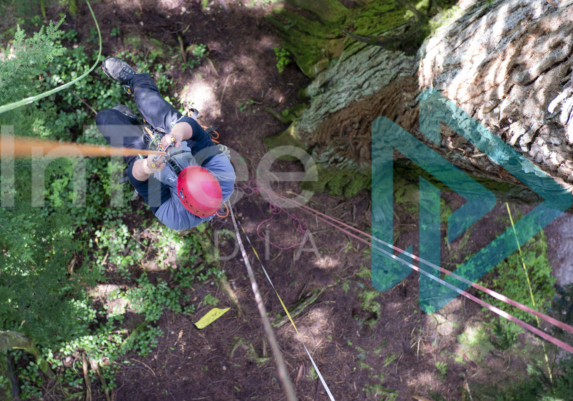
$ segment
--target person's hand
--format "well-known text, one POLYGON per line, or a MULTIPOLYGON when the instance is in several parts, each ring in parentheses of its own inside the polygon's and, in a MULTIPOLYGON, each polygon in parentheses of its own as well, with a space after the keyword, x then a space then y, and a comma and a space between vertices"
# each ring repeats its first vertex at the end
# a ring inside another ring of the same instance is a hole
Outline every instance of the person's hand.
POLYGON ((154 163, 153 159, 158 156, 153 154, 144 159, 138 159, 134 164, 132 170, 133 177, 138 181, 147 181, 151 175, 156 172, 160 172, 164 169, 166 165, 163 159, 163 155, 159 155, 160 156, 154 163))
POLYGON ((179 148, 181 147, 184 134, 182 129, 182 125, 176 124, 173 128, 170 134, 164 135, 161 141, 161 144, 164 150, 166 147, 173 143, 173 148, 179 148))
POLYGON ((164 155, 159 155, 160 156, 155 162, 154 159, 157 155, 150 155, 146 158, 145 163, 145 167, 146 173, 150 175, 156 172, 160 172, 164 169, 166 165, 163 159, 164 159, 164 155))

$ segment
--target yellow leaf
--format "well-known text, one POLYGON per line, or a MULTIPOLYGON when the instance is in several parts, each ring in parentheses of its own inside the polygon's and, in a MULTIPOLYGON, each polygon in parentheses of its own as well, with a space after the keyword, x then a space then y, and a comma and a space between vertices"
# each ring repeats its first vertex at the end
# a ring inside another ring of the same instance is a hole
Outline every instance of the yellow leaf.
POLYGON ((197 322, 194 324, 196 328, 201 330, 202 329, 209 325, 219 318, 229 310, 230 308, 221 309, 217 308, 213 308, 197 322))

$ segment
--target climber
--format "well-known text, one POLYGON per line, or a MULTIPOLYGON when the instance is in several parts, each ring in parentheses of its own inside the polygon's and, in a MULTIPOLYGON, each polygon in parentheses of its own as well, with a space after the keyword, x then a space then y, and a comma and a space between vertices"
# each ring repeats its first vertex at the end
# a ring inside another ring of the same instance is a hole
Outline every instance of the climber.
MULTIPOLYGON (((123 157, 128 166, 125 173, 131 183, 160 221, 167 226, 178 231, 191 229, 205 221, 211 220, 223 203, 227 201, 233 193, 235 173, 229 159, 212 140, 210 135, 192 118, 184 116, 160 96, 157 86, 149 74, 139 74, 125 62, 115 57, 109 57, 102 62, 103 73, 124 86, 134 97, 136 105, 144 119, 161 134, 161 145, 163 150, 170 146, 170 151, 177 155, 170 158, 169 163, 165 163, 164 158, 151 155, 146 158, 134 156, 123 157)), ((140 122, 133 111, 124 105, 119 105, 111 109, 101 110, 96 117, 96 126, 111 146, 144 149, 149 148, 140 122)))

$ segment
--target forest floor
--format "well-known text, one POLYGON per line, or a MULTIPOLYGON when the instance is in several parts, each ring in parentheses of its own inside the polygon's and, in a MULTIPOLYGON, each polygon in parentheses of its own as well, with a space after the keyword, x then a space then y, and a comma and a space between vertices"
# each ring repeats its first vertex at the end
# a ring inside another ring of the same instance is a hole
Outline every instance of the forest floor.
MULTIPOLYGON (((528 334, 520 334, 518 345, 503 353, 495 351, 489 341, 488 316, 479 306, 459 297, 432 316, 421 312, 418 300, 418 273, 414 273, 390 291, 379 293, 371 285, 371 250, 363 244, 297 210, 293 212, 308 225, 318 250, 316 254, 309 240, 296 260, 304 236, 294 229, 293 220, 283 213, 269 220, 268 203, 258 195, 245 196, 234 207, 286 306, 293 305, 317 288, 325 291, 294 320, 302 336, 298 337, 288 323, 274 329, 300 400, 325 401, 327 396, 300 342, 307 345, 336 400, 470 400, 465 386, 468 382, 474 400, 483 399, 478 392, 483 386, 512 383, 526 376, 525 369, 532 359, 541 359, 541 343, 528 334), (284 251, 272 245, 265 251, 264 234, 284 251)), ((264 19, 274 6, 271 1, 250 0, 186 1, 104 0, 93 4, 104 38, 105 57, 124 51, 152 52, 159 41, 166 59, 181 57, 178 35, 186 46, 205 43, 209 55, 197 69, 173 72, 174 91, 200 111, 201 124, 218 127, 221 143, 235 150, 247 162, 248 174, 239 185, 245 188, 247 180, 255 178, 260 160, 267 152, 262 140, 288 128, 264 110, 268 106, 279 112, 297 104, 297 92, 311 81, 290 63, 282 74, 277 71, 274 47, 280 47, 279 36, 264 19)), ((230 290, 226 292, 221 281, 210 280, 192 289, 193 300, 202 300, 208 294, 219 300, 218 306, 232 309, 201 332, 192 325, 212 307, 198 302, 194 316, 166 311, 158 323, 163 332, 156 348, 145 359, 132 352, 125 357, 131 364, 123 366, 117 374, 115 400, 222 400, 285 400, 241 256, 221 262, 230 290), (234 294, 239 302, 235 303, 228 292, 234 294)), ((509 227, 505 205, 499 202, 468 234, 450 244, 442 244, 444 267, 452 269, 509 227)), ((365 190, 351 199, 325 194, 313 195, 309 206, 368 232, 370 228, 371 198, 365 190)), ((418 253, 417 189, 409 185, 410 193, 402 192, 396 203, 396 228, 397 246, 404 249, 411 244, 418 253)), ((265 306, 273 322, 278 320, 283 308, 253 257, 252 260, 265 306)), ((77 19, 67 21, 66 29, 75 29, 85 45, 93 25, 87 7, 82 3, 77 19)), ((143 226, 153 216, 139 199, 132 207, 147 210, 145 216, 135 215, 124 218, 130 227, 143 226)), ((231 218, 213 220, 210 227, 212 239, 217 230, 233 230, 231 218)), ((302 171, 299 163, 278 161, 274 171, 302 171)), ((460 197, 444 194, 444 205, 453 211, 464 202, 460 197)), ((225 239, 219 247, 223 255, 233 254, 234 241, 225 239)), ((94 393, 93 400, 106 400, 102 390, 94 393)), ((150 271, 150 277, 166 277, 164 271, 150 271)), ((280 189, 301 190, 291 182, 280 189)), ((525 214, 529 208, 515 205, 513 209, 525 214)), ((112 285, 114 265, 107 262, 112 285)), ((550 358, 555 358, 556 352, 549 346, 550 358)), ((57 15, 62 10, 52 9, 48 12, 57 15)), ((127 318, 126 327, 135 326, 127 318)), ((494 276, 483 279, 490 283, 494 276)))

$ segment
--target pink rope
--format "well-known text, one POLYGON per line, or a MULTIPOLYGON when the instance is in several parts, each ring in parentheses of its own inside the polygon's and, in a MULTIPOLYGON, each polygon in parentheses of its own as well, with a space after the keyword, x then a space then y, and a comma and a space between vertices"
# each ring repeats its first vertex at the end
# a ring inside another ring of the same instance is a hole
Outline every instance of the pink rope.
MULTIPOLYGON (((251 180, 247 185, 247 189, 251 191, 248 193, 242 188, 235 184, 235 188, 247 196, 251 196, 256 194, 260 194, 262 189, 266 195, 269 202, 269 208, 273 216, 260 222, 257 226, 256 232, 259 238, 266 241, 266 238, 261 235, 260 230, 262 225, 272 220, 276 216, 284 212, 288 217, 292 218, 295 225, 296 232, 303 234, 308 233, 308 226, 295 215, 284 209, 279 202, 275 201, 269 192, 263 187, 258 187, 258 180, 251 180)), ((269 240, 269 243, 280 250, 288 250, 300 246, 303 241, 287 247, 283 247, 269 240)))
MULTIPOLYGON (((365 232, 298 202, 280 195, 275 196, 286 201, 307 212, 319 219, 343 232, 353 238, 387 254, 394 259, 398 258, 373 245, 371 241, 366 240, 345 229, 346 228, 363 235, 388 247, 405 254, 416 260, 457 279, 499 300, 540 318, 551 324, 573 334, 573 327, 515 301, 503 295, 472 282, 445 269, 428 262, 393 245, 385 242, 365 232), (338 223, 341 227, 331 222, 338 223)), ((501 310, 466 292, 460 290, 448 283, 438 280, 443 284, 451 287, 462 295, 485 307, 490 310, 547 340, 573 354, 573 347, 557 339, 501 310)), ((251 180, 247 187, 251 191, 248 195, 242 188, 236 188, 248 196, 261 193, 261 189, 267 195, 271 212, 275 215, 284 212, 298 224, 297 231, 304 234, 308 231, 308 226, 295 215, 285 210, 270 194, 266 189, 257 187, 257 180, 251 180)), ((262 224, 271 220, 272 217, 260 223, 257 227, 257 234, 261 239, 266 240, 260 234, 259 230, 262 224)), ((412 269, 424 274, 428 274, 414 265, 405 263, 412 269)), ((300 243, 284 248, 270 242, 274 246, 283 250, 290 249, 301 244, 300 243)))
MULTIPOLYGON (((322 216, 354 231, 360 233, 385 245, 403 253, 429 266, 468 284, 477 289, 482 291, 491 296, 538 317, 553 325, 569 332, 573 334, 573 327, 515 301, 503 295, 472 282, 447 270, 437 266, 390 244, 372 237, 371 235, 329 216, 291 199, 277 195, 281 198, 292 203, 308 212, 313 214, 317 218, 338 229, 348 235, 368 245, 377 249, 372 243, 344 229, 319 216, 322 216)), ((489 309, 495 313, 511 321, 553 343, 561 348, 573 353, 573 347, 570 346, 550 336, 538 329, 475 297, 465 292, 460 290, 460 294, 489 309)), ((407 264, 413 269, 420 272, 420 268, 407 264)))

